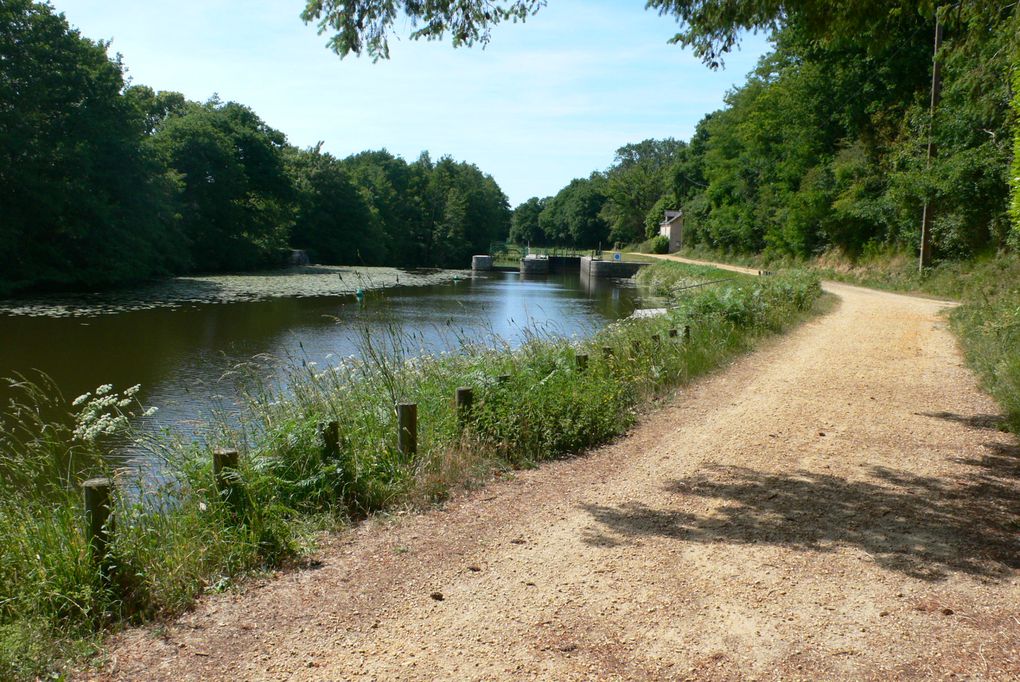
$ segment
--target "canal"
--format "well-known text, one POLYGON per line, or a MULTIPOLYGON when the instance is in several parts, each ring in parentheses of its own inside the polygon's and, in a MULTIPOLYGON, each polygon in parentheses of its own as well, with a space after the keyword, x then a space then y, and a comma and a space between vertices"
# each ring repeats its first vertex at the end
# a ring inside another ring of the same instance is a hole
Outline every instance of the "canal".
MULTIPOLYGON (((394 334, 413 341, 417 352, 455 351, 464 342, 492 343, 495 337, 517 346, 526 335, 586 336, 612 320, 626 317, 641 305, 640 291, 629 280, 582 280, 575 274, 524 278, 516 272, 406 272, 389 269, 312 268, 293 273, 180 279, 126 296, 124 292, 81 298, 7 302, 0 306, 0 376, 48 374, 68 400, 106 383, 120 390, 140 383, 140 403, 159 409, 141 425, 152 432, 166 427, 187 433, 200 432, 216 410, 231 410, 236 396, 233 368, 254 359, 268 376, 282 378, 281 364, 311 362, 325 366, 344 356, 357 355, 365 339, 388 346, 386 339, 394 334), (360 298, 353 292, 365 289, 360 298)), ((0 393, 4 404, 11 395, 5 384, 0 393)))

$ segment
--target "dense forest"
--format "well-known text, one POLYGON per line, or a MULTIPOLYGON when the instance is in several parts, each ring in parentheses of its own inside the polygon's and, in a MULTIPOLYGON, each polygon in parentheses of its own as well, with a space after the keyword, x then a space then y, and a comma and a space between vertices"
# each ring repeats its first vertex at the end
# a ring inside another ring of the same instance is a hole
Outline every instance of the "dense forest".
MULTIPOLYGON (((836 16, 827 23, 808 10, 821 3, 802 2, 773 27, 774 46, 743 85, 730 92, 724 109, 705 115, 688 143, 649 140, 620 148, 611 168, 571 182, 552 198, 532 198, 514 209, 511 236, 532 242, 593 246, 598 242, 633 242, 652 236, 665 208, 684 210, 686 243, 727 251, 808 257, 836 248, 850 257, 888 248, 918 249, 923 206, 927 198, 933 213, 932 242, 936 259, 958 259, 1018 244, 1019 228, 1010 229, 1010 211, 1020 227, 1020 132, 1015 124, 1020 112, 1020 63, 1017 56, 1020 27, 1016 3, 959 3, 939 10, 941 88, 934 116, 930 114, 935 12, 918 5, 836 16), (935 155, 928 162, 929 134, 935 155), (1010 210, 1010 178, 1015 186, 1010 210)), ((718 43, 688 32, 686 40, 713 64, 724 52, 718 43)), ((734 24, 717 18, 718 31, 734 24)), ((720 3, 706 0, 699 5, 709 8, 720 3)), ((742 8, 770 4, 745 2, 742 8)))
POLYGON ((105 287, 178 273, 246 270, 283 263, 291 248, 307 249, 319 263, 416 266, 465 266, 473 252, 487 252, 492 241, 507 238, 511 216, 507 199, 493 179, 473 165, 445 157, 435 162, 426 155, 410 163, 385 151, 367 152, 339 160, 317 148, 298 150, 247 106, 214 98, 204 103, 188 101, 183 95, 125 83, 123 64, 108 55, 106 44, 85 38, 49 6, 28 0, 5 0, 0 6, 0 249, 6 261, 0 272, 0 295, 27 290, 105 287))

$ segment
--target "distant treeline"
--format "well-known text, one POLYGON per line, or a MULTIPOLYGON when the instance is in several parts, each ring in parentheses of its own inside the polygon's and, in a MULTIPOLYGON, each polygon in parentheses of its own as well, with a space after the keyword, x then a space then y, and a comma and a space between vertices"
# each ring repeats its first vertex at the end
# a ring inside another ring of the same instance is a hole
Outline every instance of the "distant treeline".
POLYGON ((937 258, 966 258, 980 252, 1017 243, 1020 234, 1020 134, 1015 123, 1020 115, 1020 23, 1016 4, 979 1, 942 8, 941 97, 933 122, 930 114, 935 11, 888 9, 876 13, 850 11, 829 25, 805 10, 786 13, 774 35, 775 46, 741 86, 727 95, 726 107, 703 118, 689 143, 650 140, 621 148, 611 169, 571 183, 552 198, 527 200, 514 211, 512 237, 521 241, 589 246, 598 241, 638 242, 654 234, 664 208, 684 210, 687 243, 734 252, 765 252, 806 257, 837 248, 852 256, 873 250, 918 247, 922 207, 927 196, 934 212, 933 243, 937 258), (929 167, 926 152, 931 128, 936 154, 929 167), (1014 187, 1014 229, 1009 221, 1011 177, 1014 187))
POLYGON ((444 157, 435 163, 425 154, 411 164, 385 151, 365 152, 340 161, 317 148, 298 150, 247 106, 214 98, 205 103, 191 102, 181 94, 125 85, 123 64, 108 57, 106 44, 85 39, 49 6, 27 0, 4 0, 0 10, 0 295, 25 290, 103 287, 180 273, 245 270, 282 263, 290 247, 308 249, 320 263, 416 266, 466 266, 473 252, 487 252, 491 241, 506 239, 511 216, 507 199, 494 180, 473 165, 444 157))

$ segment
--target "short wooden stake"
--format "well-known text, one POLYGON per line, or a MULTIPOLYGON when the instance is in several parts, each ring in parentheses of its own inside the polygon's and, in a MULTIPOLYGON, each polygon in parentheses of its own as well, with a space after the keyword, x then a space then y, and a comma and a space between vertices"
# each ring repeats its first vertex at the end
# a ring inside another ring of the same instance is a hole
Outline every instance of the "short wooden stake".
POLYGON ((332 458, 339 455, 339 423, 335 419, 326 423, 322 427, 322 436, 324 448, 324 456, 328 458, 332 458))
POLYGON ((91 558, 94 563, 102 567, 105 562, 109 543, 112 481, 107 478, 94 478, 85 481, 83 485, 86 520, 86 537, 91 558))
POLYGON ((213 451, 213 472, 218 492, 230 505, 234 505, 238 502, 236 487, 238 472, 239 453, 236 449, 228 448, 221 448, 213 451))
POLYGON ((678 334, 678 330, 675 328, 671 328, 669 331, 669 338, 676 338, 678 334))
POLYGON ((576 355, 576 361, 577 369, 582 372, 586 370, 588 366, 588 362, 589 358, 588 354, 580 353, 576 355))
POLYGON ((416 403, 401 403, 397 405, 398 421, 398 451, 406 458, 410 458, 417 454, 417 407, 416 403))
POLYGON ((689 342, 691 338, 691 330, 690 325, 685 325, 684 328, 684 340, 685 342, 689 342))
POLYGON ((462 428, 468 422, 472 408, 473 402, 473 390, 469 387, 457 387, 455 395, 455 399, 458 422, 462 428))

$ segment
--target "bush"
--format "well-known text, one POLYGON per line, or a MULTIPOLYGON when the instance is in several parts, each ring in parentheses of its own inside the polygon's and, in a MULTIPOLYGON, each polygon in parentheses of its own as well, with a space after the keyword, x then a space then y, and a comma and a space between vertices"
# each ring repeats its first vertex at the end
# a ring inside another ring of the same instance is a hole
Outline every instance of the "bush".
POLYGON ((664 254, 668 252, 669 244, 669 238, 663 235, 656 235, 649 240, 650 250, 651 253, 660 254, 664 254))

